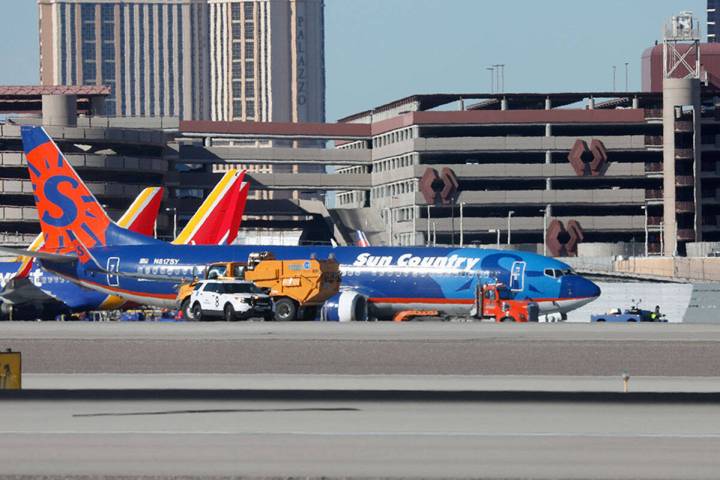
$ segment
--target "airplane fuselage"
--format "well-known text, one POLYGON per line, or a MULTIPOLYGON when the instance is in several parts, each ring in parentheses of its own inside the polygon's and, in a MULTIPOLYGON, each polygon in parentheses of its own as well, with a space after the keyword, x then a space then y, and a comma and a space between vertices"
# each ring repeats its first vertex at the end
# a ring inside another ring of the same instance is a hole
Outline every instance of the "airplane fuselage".
POLYGON ((44 266, 66 278, 103 293, 114 294, 139 303, 163 307, 176 306, 177 285, 182 279, 203 278, 207 264, 225 261, 246 261, 251 253, 270 251, 279 259, 327 258, 333 254, 339 263, 342 276, 342 290, 350 290, 366 297, 377 316, 384 317, 403 310, 432 308, 449 315, 466 315, 474 306, 477 284, 500 283, 507 284, 515 299, 530 299, 538 303, 542 314, 569 311, 596 298, 601 291, 594 283, 572 272, 567 265, 554 259, 526 252, 469 248, 356 247, 303 246, 299 247, 270 246, 188 246, 156 244, 91 248, 92 260, 85 263, 56 263, 43 261, 44 266), (152 276, 173 277, 178 281, 150 280, 152 276), (126 275, 141 276, 146 278, 133 278, 126 275))

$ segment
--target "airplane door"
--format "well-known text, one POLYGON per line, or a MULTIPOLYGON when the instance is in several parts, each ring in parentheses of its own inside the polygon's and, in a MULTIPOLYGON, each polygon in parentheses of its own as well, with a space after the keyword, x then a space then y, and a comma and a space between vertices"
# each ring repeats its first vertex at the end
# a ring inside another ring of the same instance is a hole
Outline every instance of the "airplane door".
POLYGON ((526 262, 518 261, 513 263, 510 274, 510 278, 509 285, 511 291, 519 291, 523 290, 524 286, 524 276, 525 272, 526 262))
MULTIPOLYGON (((107 272, 119 272, 119 261, 120 261, 119 257, 110 257, 107 261, 107 272)), ((117 274, 107 273, 107 284, 110 286, 119 286, 119 278, 117 274)))

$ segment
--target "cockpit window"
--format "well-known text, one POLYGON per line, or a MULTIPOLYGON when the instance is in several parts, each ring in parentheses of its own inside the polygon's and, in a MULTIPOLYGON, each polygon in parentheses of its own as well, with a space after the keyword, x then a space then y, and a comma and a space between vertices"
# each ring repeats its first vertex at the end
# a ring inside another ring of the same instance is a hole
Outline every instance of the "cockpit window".
POLYGON ((545 269, 544 272, 545 275, 552 278, 560 278, 565 275, 574 275, 575 273, 573 270, 568 268, 569 269, 545 269))

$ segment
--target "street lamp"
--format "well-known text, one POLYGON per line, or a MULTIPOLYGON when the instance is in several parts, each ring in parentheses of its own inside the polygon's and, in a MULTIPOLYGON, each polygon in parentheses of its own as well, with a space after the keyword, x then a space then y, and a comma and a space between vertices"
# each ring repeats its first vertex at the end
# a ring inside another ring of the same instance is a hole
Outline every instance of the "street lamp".
POLYGON ((540 212, 543 213, 543 255, 547 257, 547 244, 546 240, 547 230, 547 224, 548 212, 549 208, 545 207, 547 208, 541 209, 540 208, 540 212))
POLYGON ((427 234, 426 245, 429 247, 431 244, 431 212, 430 210, 431 206, 429 203, 427 206, 427 234))
POLYGON ((465 202, 460 202, 459 205, 460 228, 460 238, 459 242, 461 248, 464 244, 464 227, 463 223, 464 219, 463 214, 463 208, 465 204, 465 202))
POLYGON ((388 237, 387 242, 388 246, 393 246, 393 236, 392 213, 392 207, 385 207, 385 220, 388 226, 388 237))
POLYGON ((174 240, 177 236, 177 209, 174 207, 169 207, 165 208, 166 213, 167 212, 172 212, 173 214, 173 238, 174 240))
POLYGON ((507 232, 508 230, 507 239, 507 245, 511 245, 511 216, 515 213, 512 209, 508 212, 507 223, 507 232))
POLYGON ((499 249, 500 243, 500 238, 501 230, 499 229, 490 229, 489 228, 488 233, 496 233, 497 235, 496 241, 496 245, 499 249))
POLYGON ((644 245, 645 257, 647 257, 649 253, 648 234, 648 212, 647 205, 644 205, 640 207, 644 212, 644 230, 645 240, 644 245))

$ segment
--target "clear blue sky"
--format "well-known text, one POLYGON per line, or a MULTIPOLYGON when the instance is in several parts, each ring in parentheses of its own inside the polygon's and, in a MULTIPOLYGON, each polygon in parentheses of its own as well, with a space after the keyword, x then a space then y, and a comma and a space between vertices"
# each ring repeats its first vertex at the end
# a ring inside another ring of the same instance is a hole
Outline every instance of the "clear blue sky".
MULTIPOLYGON (((640 58, 642 50, 660 38, 661 27, 670 16, 682 10, 692 10, 704 26, 706 0, 326 0, 326 59, 327 115, 328 121, 415 93, 490 91, 490 81, 486 66, 497 63, 506 63, 505 85, 508 91, 549 91, 610 89, 612 85, 612 65, 618 65, 618 87, 624 87, 624 62, 630 62, 630 88, 640 88, 640 58)), ((0 84, 35 84, 39 82, 38 59, 37 7, 35 0, 3 0, 0 12, 0 84)))

